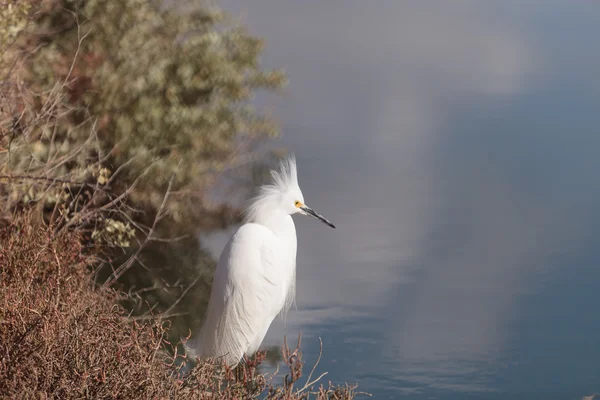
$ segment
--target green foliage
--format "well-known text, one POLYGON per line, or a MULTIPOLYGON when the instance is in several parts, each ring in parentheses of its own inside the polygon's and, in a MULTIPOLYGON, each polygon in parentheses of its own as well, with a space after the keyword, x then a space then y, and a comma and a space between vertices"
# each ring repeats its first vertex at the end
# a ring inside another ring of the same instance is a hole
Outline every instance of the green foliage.
POLYGON ((0 54, 3 54, 16 39, 21 32, 26 28, 29 20, 29 14, 32 8, 31 2, 24 0, 0 0, 0 54))
POLYGON ((120 221, 109 218, 105 220, 105 223, 101 229, 94 230, 91 237, 97 244, 105 244, 114 247, 121 247, 126 248, 130 246, 130 239, 135 236, 135 232, 129 223, 124 223, 120 221))
MULTIPOLYGON (((46 222, 60 216, 62 227, 81 229, 86 242, 104 250, 105 268, 97 274, 99 281, 115 277, 114 270, 129 257, 132 262, 118 274, 125 289, 143 293, 140 299, 158 313, 178 305, 171 313, 195 310, 197 319, 203 315, 200 302, 207 298, 214 262, 195 239, 197 233, 225 227, 240 218, 237 208, 212 200, 210 193, 225 171, 247 161, 257 145, 277 134, 276 124, 265 114, 252 108, 250 101, 258 90, 278 90, 286 83, 282 71, 263 71, 259 63, 263 42, 228 22, 225 14, 216 8, 189 2, 185 12, 164 7, 152 0, 58 0, 32 3, 32 9, 23 8, 11 24, 0 29, 0 34, 12 39, 11 66, 1 87, 0 106, 0 183, 0 205, 4 212, 35 205, 46 222), (25 10, 31 23, 22 24, 25 10), (117 252, 106 251, 106 246, 117 246, 117 252), (196 290, 185 292, 193 281, 196 290), (186 240, 173 240, 184 235, 186 240)), ((255 171, 246 167, 248 176, 255 171)), ((189 321, 179 330, 185 331, 189 321)))
POLYGON ((170 223, 181 224, 201 223, 205 212, 205 194, 216 173, 232 165, 247 149, 242 146, 244 140, 261 140, 277 134, 276 127, 270 119, 252 109, 248 102, 258 89, 279 89, 286 80, 281 72, 260 70, 258 61, 263 43, 237 27, 230 28, 225 25, 225 15, 218 10, 205 7, 183 14, 175 10, 159 8, 156 3, 145 0, 104 0, 64 1, 37 20, 41 32, 59 32, 41 40, 50 42, 30 62, 30 73, 42 81, 45 87, 51 87, 72 70, 67 88, 70 104, 86 112, 74 113, 59 136, 76 138, 76 143, 88 139, 89 129, 77 129, 83 120, 92 118, 96 124, 101 154, 110 154, 105 163, 112 171, 128 162, 118 179, 121 189, 129 187, 146 167, 152 168, 129 194, 129 201, 152 218, 160 206, 171 174, 176 173, 175 192, 169 204, 170 223), (75 64, 70 63, 78 53, 75 64))

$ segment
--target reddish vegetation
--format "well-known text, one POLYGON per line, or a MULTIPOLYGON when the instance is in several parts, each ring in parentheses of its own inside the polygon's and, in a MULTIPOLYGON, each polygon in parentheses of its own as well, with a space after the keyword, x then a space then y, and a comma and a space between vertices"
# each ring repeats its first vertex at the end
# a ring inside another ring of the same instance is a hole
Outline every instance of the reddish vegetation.
POLYGON ((27 216, 16 218, 0 228, 0 398, 73 399, 130 399, 194 398, 207 399, 243 399, 261 396, 271 399, 295 399, 310 398, 331 399, 348 399, 354 397, 353 387, 333 388, 302 386, 299 381, 302 376, 302 363, 300 350, 284 349, 284 360, 290 369, 280 386, 273 385, 268 377, 259 373, 257 367, 264 358, 263 352, 243 367, 233 371, 211 363, 200 364, 180 379, 173 378, 183 357, 169 353, 164 349, 175 349, 164 339, 167 326, 156 321, 140 324, 128 320, 116 303, 117 296, 115 292, 94 290, 88 272, 89 256, 83 255, 81 245, 76 234, 65 232, 54 233, 51 229, 37 225, 27 216))
POLYGON ((123 318, 121 310, 115 306, 114 297, 93 291, 86 272, 86 258, 75 235, 61 233, 53 237, 52 230, 34 226, 29 219, 21 218, 0 230, 0 300, 2 304, 0 330, 0 393, 2 397, 51 398, 131 398, 146 394, 168 395, 176 393, 176 385, 165 379, 167 371, 155 350, 161 347, 155 332, 149 325, 128 324, 123 318))

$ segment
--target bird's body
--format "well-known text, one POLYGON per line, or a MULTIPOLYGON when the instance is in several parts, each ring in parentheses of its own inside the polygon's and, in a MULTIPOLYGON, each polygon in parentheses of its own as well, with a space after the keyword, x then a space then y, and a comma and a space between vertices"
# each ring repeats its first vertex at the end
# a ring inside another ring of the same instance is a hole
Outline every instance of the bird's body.
POLYGON ((280 238, 266 226, 256 223, 245 224, 233 235, 224 250, 218 264, 211 293, 210 304, 199 341, 201 348, 200 356, 223 356, 228 365, 237 363, 244 354, 251 354, 256 351, 262 342, 272 321, 293 299, 296 251, 296 237, 294 225, 291 217, 287 216, 288 220, 285 229, 286 239, 280 238), (257 268, 248 268, 249 264, 257 268))
POLYGON ((274 180, 272 184, 264 186, 247 211, 246 221, 229 240, 220 257, 215 274, 205 321, 199 335, 187 346, 189 352, 199 357, 223 357, 228 366, 236 365, 245 354, 250 355, 258 349, 275 317, 286 312, 294 301, 295 287, 297 240, 295 227, 291 214, 298 212, 311 215, 334 227, 329 222, 304 205, 303 197, 297 182, 295 160, 290 158, 282 164, 280 173, 272 172, 274 180))

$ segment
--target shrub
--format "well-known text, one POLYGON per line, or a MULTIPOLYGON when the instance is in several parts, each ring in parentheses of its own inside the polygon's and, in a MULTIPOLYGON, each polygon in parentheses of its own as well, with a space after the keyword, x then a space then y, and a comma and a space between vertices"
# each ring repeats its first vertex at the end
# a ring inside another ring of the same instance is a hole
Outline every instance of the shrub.
POLYGON ((115 305, 115 293, 94 292, 85 267, 91 260, 82 254, 81 244, 74 235, 66 232, 55 235, 52 230, 38 227, 29 216, 17 218, 0 230, 0 345, 1 349, 0 368, 0 395, 4 398, 131 398, 135 396, 150 397, 154 394, 168 395, 176 392, 176 386, 169 379, 161 357, 155 352, 161 344, 156 332, 149 324, 129 324, 123 317, 123 311, 115 305))
MULTIPOLYGON (((0 183, 0 207, 6 216, 16 209, 36 207, 39 219, 80 231, 83 243, 103 250, 105 256, 97 279, 136 293, 140 301, 128 305, 140 313, 147 312, 146 303, 156 312, 172 310, 175 334, 184 333, 203 313, 215 263, 196 238, 199 232, 205 233, 238 222, 240 214, 225 195, 217 202, 213 196, 216 183, 222 181, 222 174, 241 164, 250 165, 257 145, 277 134, 277 126, 268 115, 252 108, 249 102, 258 90, 279 90, 286 81, 281 71, 264 71, 259 62, 263 42, 228 22, 225 14, 211 5, 180 1, 181 9, 165 8, 160 2, 148 0, 32 0, 26 3, 11 1, 11 23, 0 29, 12 42, 2 54, 7 68, 3 68, 0 98, 0 183), (198 315, 181 315, 193 305, 198 315)), ((242 181, 246 183, 255 168, 242 168, 242 181)))
POLYGON ((83 253, 80 242, 74 233, 66 231, 57 233, 52 229, 38 226, 29 214, 17 217, 0 229, 0 398, 110 399, 122 398, 156 399, 163 398, 236 399, 262 397, 270 399, 305 399, 310 395, 319 398, 349 399, 354 397, 354 387, 310 387, 299 387, 303 364, 299 350, 283 352, 290 369, 281 386, 273 385, 273 377, 258 373, 257 367, 264 358, 264 353, 259 353, 255 359, 233 371, 213 362, 200 363, 184 375, 181 371, 185 357, 161 350, 172 345, 165 339, 169 326, 158 319, 149 319, 142 323, 128 317, 115 301, 119 294, 110 290, 95 291, 85 267, 93 261, 83 253))
POLYGON ((206 5, 185 10, 161 7, 160 2, 145 0, 56 0, 44 3, 31 14, 33 21, 16 48, 19 54, 26 54, 18 68, 12 71, 27 89, 28 97, 19 107, 5 105, 12 117, 19 116, 17 125, 32 128, 24 136, 13 126, 4 126, 12 143, 10 172, 15 175, 43 173, 47 177, 58 177, 74 172, 79 181, 92 178, 100 183, 110 181, 112 192, 118 194, 128 191, 128 216, 142 227, 149 226, 161 205, 170 177, 175 174, 166 220, 162 227, 166 234, 192 231, 227 211, 213 206, 208 194, 219 173, 247 160, 253 147, 260 141, 277 134, 277 127, 269 117, 256 111, 248 102, 259 89, 280 89, 286 80, 280 71, 262 71, 258 61, 263 46, 262 41, 245 33, 242 28, 229 26, 222 11, 206 5), (48 163, 81 148, 77 155, 49 170, 48 163), (53 112, 40 124, 31 122, 49 109, 53 112), (104 171, 103 180, 98 179, 99 171, 104 171))
POLYGON ((195 237, 197 232, 221 228, 237 220, 236 209, 223 202, 211 202, 211 190, 222 172, 251 159, 254 146, 277 132, 271 119, 247 106, 256 89, 279 89, 285 81, 282 73, 261 70, 258 63, 262 43, 239 28, 226 27, 223 13, 205 6, 184 12, 159 7, 159 2, 115 0, 0 0, 0 231, 0 398, 252 398, 260 396, 271 399, 353 398, 353 387, 313 387, 317 381, 299 387, 302 374, 301 352, 283 349, 290 372, 279 386, 256 369, 264 358, 263 352, 232 372, 217 362, 202 362, 183 374, 187 359, 178 352, 180 336, 185 336, 208 297, 214 262, 195 237), (197 315, 172 318, 179 307, 198 310, 197 315))

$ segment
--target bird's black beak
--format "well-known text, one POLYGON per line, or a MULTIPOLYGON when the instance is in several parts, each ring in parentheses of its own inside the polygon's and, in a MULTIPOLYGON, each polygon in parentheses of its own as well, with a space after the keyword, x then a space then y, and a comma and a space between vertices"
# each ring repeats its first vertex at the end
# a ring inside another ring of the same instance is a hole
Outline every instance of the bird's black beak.
POLYGON ((320 221, 333 228, 335 228, 335 226, 329 221, 324 217, 321 215, 316 213, 314 210, 307 206, 301 206, 300 208, 309 215, 320 221))

